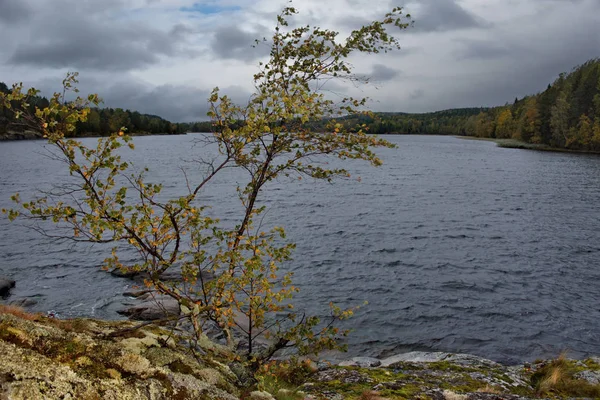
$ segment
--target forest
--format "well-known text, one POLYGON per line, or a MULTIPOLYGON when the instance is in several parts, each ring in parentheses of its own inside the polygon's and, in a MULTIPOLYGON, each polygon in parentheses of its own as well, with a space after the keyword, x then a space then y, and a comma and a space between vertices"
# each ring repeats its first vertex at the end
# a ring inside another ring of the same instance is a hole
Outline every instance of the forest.
POLYGON ((600 59, 593 59, 577 67, 569 74, 563 73, 541 93, 514 100, 512 104, 485 109, 481 108, 456 109, 422 114, 380 113, 352 120, 352 124, 358 123, 367 125, 370 133, 383 134, 436 134, 470 136, 484 138, 513 139, 528 143, 542 144, 552 147, 591 151, 600 151, 600 59))
MULTIPOLYGON (((589 151, 600 151, 600 59, 592 59, 568 73, 563 73, 541 93, 514 100, 513 104, 489 108, 465 108, 418 114, 398 113, 383 113, 361 114, 341 119, 346 127, 365 126, 371 134, 413 134, 469 136, 483 138, 514 139, 522 142, 545 145, 556 148, 589 151)), ((130 134, 179 134, 189 132, 209 132, 213 128, 209 120, 190 123, 172 123, 160 117, 118 108, 96 108, 91 110, 87 122, 77 124, 75 136, 108 135, 125 126, 130 134)), ((8 110, 0 110, 0 134, 23 129, 8 110)), ((48 99, 36 96, 29 104, 32 109, 37 105, 42 108, 47 107, 48 99)), ((312 128, 326 129, 328 121, 312 121, 312 128)), ((9 87, 0 82, 0 91, 7 92, 9 87)))
MULTIPOLYGON (((77 123, 74 135, 78 137, 89 136, 108 136, 112 133, 117 132, 124 126, 129 134, 180 134, 186 132, 187 126, 176 124, 155 115, 142 114, 136 111, 124 110, 120 108, 92 108, 85 123, 77 123)), ((15 133, 37 129, 24 119, 16 119, 13 111, 0 107, 0 135, 15 133)), ((46 97, 34 96, 28 100, 28 109, 22 112, 33 114, 36 106, 43 110, 49 106, 49 101, 46 97)), ((8 93, 11 89, 4 83, 0 81, 0 92, 8 93)))

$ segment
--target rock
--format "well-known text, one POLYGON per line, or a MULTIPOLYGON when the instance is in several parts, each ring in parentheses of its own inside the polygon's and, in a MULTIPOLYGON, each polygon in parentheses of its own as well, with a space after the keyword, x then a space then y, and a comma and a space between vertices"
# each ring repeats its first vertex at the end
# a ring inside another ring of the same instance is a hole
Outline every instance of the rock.
POLYGON ((524 400, 523 394, 535 397, 535 390, 531 385, 531 369, 522 366, 508 367, 486 359, 468 354, 411 352, 381 360, 381 366, 376 367, 370 366, 377 363, 378 359, 360 358, 352 359, 328 370, 319 372, 311 377, 309 382, 300 387, 315 399, 348 398, 356 398, 356 393, 363 393, 365 398, 381 400, 395 398, 443 400, 524 400))
POLYGON ((10 304, 11 305, 24 308, 30 307, 35 305, 38 304, 38 301, 34 299, 30 298, 21 298, 23 299, 19 299, 11 301, 10 304))
POLYGON ((372 383, 373 379, 366 374, 355 370, 343 369, 328 369, 330 370, 321 371, 316 374, 315 380, 319 382, 325 382, 338 381, 344 384, 367 383, 372 383))
POLYGON ((15 287, 16 283, 14 280, 6 278, 0 278, 0 296, 3 297, 7 297, 9 294, 11 289, 15 287))
POLYGON ((136 271, 123 270, 119 268, 116 268, 112 270, 111 269, 110 274, 117 277, 128 278, 133 278, 140 274, 136 271))
MULTIPOLYGON (((130 278, 134 278, 141 283, 150 276, 146 272, 123 270, 116 268, 110 271, 111 274, 118 277, 130 278)), ((175 266, 173 266, 160 275, 160 279, 165 282, 171 282, 182 283, 183 279, 181 269, 175 266)), ((213 273, 206 271, 201 271, 201 275, 202 279, 206 282, 214 279, 216 277, 213 273)), ((197 281, 200 282, 200 279, 197 281)))
POLYGON ((275 400, 275 399, 270 393, 262 391, 254 391, 250 393, 250 399, 253 400, 275 400))
POLYGON ((255 384, 256 380, 251 372, 240 363, 238 362, 234 362, 229 364, 229 368, 238 379, 238 384, 242 387, 246 388, 251 386, 255 384))
POLYGON ((235 378, 219 360, 214 358, 209 361, 214 368, 208 368, 204 361, 190 356, 188 348, 175 344, 165 347, 151 339, 157 335, 165 336, 170 333, 156 326, 147 326, 135 330, 136 338, 109 335, 136 326, 128 321, 70 320, 32 320, 4 312, 0 317, 0 360, 0 399, 22 400, 29 399, 115 399, 134 400, 203 399, 238 400, 241 392, 235 385, 235 378), (133 346, 132 339, 140 340, 139 346, 133 346), (151 347, 146 346, 149 341, 155 342, 151 347))
POLYGON ((366 357, 355 357, 351 359, 340 363, 339 362, 339 366, 355 366, 363 368, 377 367, 381 365, 381 360, 376 358, 366 357))
POLYGON ((152 321, 156 321, 171 316, 176 316, 180 314, 180 308, 178 302, 174 299, 170 297, 157 295, 151 300, 145 301, 142 303, 126 309, 117 311, 119 314, 128 316, 131 320, 152 321))
POLYGON ((575 378, 587 381, 588 382, 593 385, 600 385, 600 371, 592 371, 586 370, 584 371, 579 372, 573 376, 575 377, 575 378))
POLYGON ((129 297, 138 298, 152 292, 151 290, 137 290, 139 291, 135 291, 125 292, 124 291, 123 296, 129 297))
POLYGON ((446 361, 466 366, 477 366, 481 365, 492 366, 497 366, 501 365, 493 361, 472 355, 464 354, 458 354, 442 352, 425 352, 415 351, 392 356, 385 359, 381 360, 381 367, 389 367, 400 362, 410 362, 429 363, 446 361))
POLYGON ((440 352, 432 353, 416 351, 395 355, 381 360, 381 367, 388 367, 396 363, 401 362, 437 362, 442 360, 450 354, 440 352))

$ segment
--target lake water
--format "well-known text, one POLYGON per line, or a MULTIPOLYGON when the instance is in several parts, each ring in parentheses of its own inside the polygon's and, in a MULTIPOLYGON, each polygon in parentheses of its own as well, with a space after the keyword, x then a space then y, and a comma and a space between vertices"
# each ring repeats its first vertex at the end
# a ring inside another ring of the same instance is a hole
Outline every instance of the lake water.
MULTIPOLYGON (((443 137, 389 136, 398 148, 379 151, 386 164, 377 170, 359 162, 347 164, 355 178, 330 184, 310 181, 283 181, 274 183, 264 202, 269 208, 264 224, 283 225, 297 246, 293 262, 283 267, 295 272, 295 282, 303 291, 296 296, 297 307, 318 314, 326 313, 329 300, 347 307, 369 301, 346 325, 355 329, 348 340, 351 355, 385 356, 411 350, 466 352, 508 363, 556 355, 565 348, 573 358, 600 353, 600 160, 599 156, 537 152, 498 148, 494 143, 443 137)), ((60 244, 0 217, 0 274, 18 280, 10 300, 31 297, 39 301, 31 310, 57 313, 61 316, 87 316, 119 318, 115 311, 132 301, 121 295, 133 282, 99 271, 107 249, 101 246, 60 244)), ((22 199, 65 178, 64 166, 44 156, 46 144, 40 141, 0 143, 0 207, 10 207, 10 194, 21 191, 22 199)), ((149 166, 149 180, 166 182, 165 192, 179 194, 185 189, 180 166, 187 167, 193 177, 193 162, 204 150, 193 144, 198 135, 135 137, 136 151, 128 154, 137 167, 149 166)), ((232 187, 242 176, 232 170, 204 192, 204 201, 217 203, 213 212, 221 214, 225 223, 235 221, 237 205, 232 187)))

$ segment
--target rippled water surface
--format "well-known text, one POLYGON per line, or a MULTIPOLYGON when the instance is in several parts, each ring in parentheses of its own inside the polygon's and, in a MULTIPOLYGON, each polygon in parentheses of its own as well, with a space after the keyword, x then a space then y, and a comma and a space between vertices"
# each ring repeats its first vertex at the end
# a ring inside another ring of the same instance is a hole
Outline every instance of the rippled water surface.
MULTIPOLYGON (((319 182, 275 182, 264 201, 270 207, 264 223, 285 225, 289 238, 297 243, 294 261, 285 267, 295 272, 295 281, 303 290, 297 297, 297 305, 314 313, 326 313, 329 300, 348 306, 369 302, 347 324, 355 329, 348 342, 352 354, 383 356, 410 350, 433 350, 471 353, 506 362, 553 356, 567 347, 573 357, 600 353, 600 156, 536 152, 498 148, 492 143, 444 137, 390 136, 398 148, 379 152, 386 164, 377 170, 361 163, 349 164, 355 178, 330 184, 319 182)), ((117 319, 116 310, 131 301, 121 295, 133 282, 111 276, 99 270, 107 248, 59 244, 8 221, 3 215, 0 219, 0 274, 18 280, 10 300, 32 297, 38 300, 35 311, 54 311, 63 316, 93 316, 117 319)), ((0 142, 0 206, 10 207, 9 196, 18 190, 24 198, 66 178, 62 165, 44 156, 44 142, 0 142)), ((166 182, 165 191, 178 194, 185 188, 180 166, 187 166, 192 177, 193 164, 188 162, 206 151, 192 145, 195 135, 171 137, 136 137, 137 150, 129 155, 137 167, 149 166, 151 179, 166 182)), ((218 203, 213 212, 224 216, 223 221, 235 222, 237 206, 231 186, 242 177, 232 170, 204 192, 204 200, 218 203)))

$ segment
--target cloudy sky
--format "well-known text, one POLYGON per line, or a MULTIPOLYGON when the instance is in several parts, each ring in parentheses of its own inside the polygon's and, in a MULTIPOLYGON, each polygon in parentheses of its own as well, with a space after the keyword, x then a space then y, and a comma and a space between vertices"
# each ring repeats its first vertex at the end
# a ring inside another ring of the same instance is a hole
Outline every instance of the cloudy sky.
MULTIPOLYGON (((56 90, 67 71, 79 71, 82 92, 99 92, 106 106, 128 108, 159 115, 173 121, 205 120, 207 94, 216 85, 239 102, 247 99, 252 89, 252 76, 257 70, 257 64, 268 52, 267 46, 251 47, 254 39, 270 36, 277 12, 288 3, 284 0, 0 0, 0 80, 8 84, 19 81, 41 89, 46 95, 56 90)), ((540 91, 560 73, 600 55, 600 0, 399 0, 295 0, 293 4, 301 13, 294 22, 314 24, 344 33, 381 16, 395 5, 402 5, 414 20, 414 26, 397 34, 403 49, 391 54, 355 57, 352 61, 357 74, 371 77, 372 85, 359 88, 334 83, 328 88, 334 93, 349 93, 372 97, 370 108, 379 111, 425 112, 458 107, 501 105, 515 98, 540 91)))

